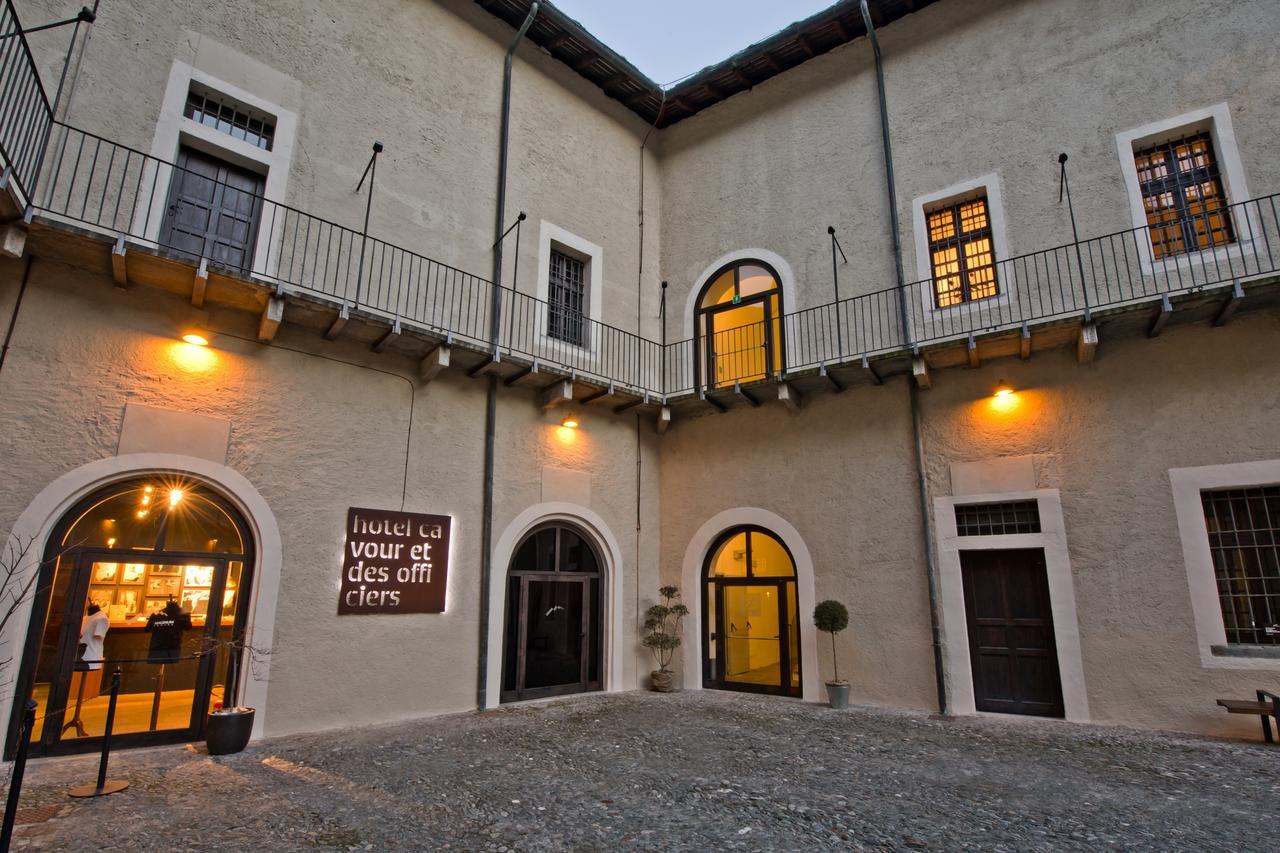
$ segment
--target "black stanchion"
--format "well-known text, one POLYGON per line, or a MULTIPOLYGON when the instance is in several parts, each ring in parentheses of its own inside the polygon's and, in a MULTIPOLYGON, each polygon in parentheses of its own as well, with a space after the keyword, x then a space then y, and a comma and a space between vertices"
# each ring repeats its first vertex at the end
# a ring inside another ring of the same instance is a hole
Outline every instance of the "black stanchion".
POLYGON ((0 853, 8 853, 10 846, 24 774, 31 734, 34 726, 37 704, 34 700, 28 699, 25 708, 22 727, 13 767, 0 836, 0 853))
POLYGON ((79 798, 103 796, 126 789, 130 783, 124 780, 110 780, 106 778, 112 732, 122 673, 118 665, 112 676, 111 689, 103 738, 102 751, 96 784, 87 784, 74 787, 67 792, 70 796, 79 798))

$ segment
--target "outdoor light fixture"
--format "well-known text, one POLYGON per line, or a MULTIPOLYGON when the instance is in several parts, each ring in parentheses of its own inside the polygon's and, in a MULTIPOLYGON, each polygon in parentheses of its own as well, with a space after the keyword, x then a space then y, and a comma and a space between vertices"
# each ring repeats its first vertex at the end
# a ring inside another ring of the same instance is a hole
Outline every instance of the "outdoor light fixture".
POLYGON ((998 383, 993 395, 996 398, 1008 397, 1014 393, 1014 389, 1007 383, 1003 379, 998 383))
POLYGON ((174 488, 169 491, 168 496, 170 509, 175 507, 184 499, 184 493, 182 489, 174 488))
POLYGON ((186 343, 196 346, 205 347, 209 345, 208 336, 198 329, 194 329, 182 335, 182 340, 186 343))
POLYGON ((577 418, 571 415, 564 418, 561 423, 562 427, 570 429, 577 429, 580 424, 577 418))

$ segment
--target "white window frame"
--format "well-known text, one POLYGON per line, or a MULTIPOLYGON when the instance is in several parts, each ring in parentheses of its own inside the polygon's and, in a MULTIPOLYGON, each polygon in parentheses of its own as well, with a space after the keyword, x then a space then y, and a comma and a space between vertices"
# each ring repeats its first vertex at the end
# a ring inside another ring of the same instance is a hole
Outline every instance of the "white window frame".
MULTIPOLYGON (((1129 200, 1131 218, 1135 229, 1145 229, 1148 224, 1135 159, 1135 152, 1180 137, 1200 132, 1209 132, 1228 204, 1237 204, 1248 200, 1250 196, 1235 136, 1228 103, 1222 102, 1117 133, 1116 140, 1122 176, 1129 200)), ((1247 235, 1261 233, 1260 225, 1246 208, 1249 224, 1245 227, 1237 220, 1236 243, 1154 259, 1150 240, 1136 240, 1143 274, 1154 275, 1157 265, 1162 272, 1171 268, 1187 271, 1227 263, 1228 253, 1255 254, 1254 242, 1247 235)))
POLYGON ((1034 490, 973 495, 934 497, 934 511, 938 552, 945 666, 952 710, 956 715, 978 715, 1011 716, 976 710, 960 554, 964 551, 1026 549, 1041 549, 1044 555, 1064 708, 1064 718, 1070 721, 1085 722, 1090 719, 1073 580, 1059 489, 1038 489, 1034 490), (1024 501, 1037 501, 1041 524, 1041 533, 964 536, 958 535, 955 508, 959 505, 1024 501))
POLYGON ((537 326, 536 340, 542 345, 554 349, 567 350, 594 355, 598 350, 600 334, 596 324, 600 323, 603 295, 603 250, 599 245, 545 220, 541 220, 539 230, 539 252, 535 296, 539 300, 535 319, 537 326), (584 329, 585 345, 581 346, 547 334, 549 317, 549 283, 552 249, 583 261, 585 267, 584 271, 586 328, 584 329))
POLYGON ((944 318, 957 313, 970 313, 992 307, 1006 307, 1012 303, 1013 283, 1011 275, 1007 281, 1000 264, 1010 258, 1006 221, 998 172, 985 175, 965 180, 943 189, 913 199, 912 206, 918 282, 928 281, 928 287, 922 287, 919 297, 924 315, 944 318), (932 262, 930 256, 927 217, 929 210, 971 198, 985 194, 991 227, 998 291, 994 297, 937 308, 932 262))
POLYGON ((1280 485, 1280 459, 1251 462, 1168 469, 1183 556, 1201 663, 1207 669, 1265 670, 1280 671, 1280 657, 1268 654, 1249 656, 1250 645, 1232 645, 1232 654, 1215 654, 1214 648, 1224 649, 1228 647, 1201 496, 1202 491, 1280 485))
MULTIPOLYGON (((186 145, 264 176, 264 197, 280 204, 286 197, 297 128, 297 114, 182 61, 173 61, 151 147, 151 155, 167 163, 175 162, 180 148, 186 145), (196 83, 251 108, 274 117, 275 127, 272 149, 268 151, 185 117, 185 107, 191 83, 196 83)), ((150 197, 150 207, 140 205, 131 229, 134 234, 143 233, 146 245, 158 246, 164 221, 163 210, 167 201, 173 176, 171 167, 163 166, 144 181, 138 198, 150 197), (147 210, 153 212, 148 222, 147 210)), ((271 218, 264 206, 255 247, 252 276, 271 278, 276 270, 267 268, 270 250, 284 225, 283 217, 277 217, 272 234, 264 234, 261 229, 271 218)))

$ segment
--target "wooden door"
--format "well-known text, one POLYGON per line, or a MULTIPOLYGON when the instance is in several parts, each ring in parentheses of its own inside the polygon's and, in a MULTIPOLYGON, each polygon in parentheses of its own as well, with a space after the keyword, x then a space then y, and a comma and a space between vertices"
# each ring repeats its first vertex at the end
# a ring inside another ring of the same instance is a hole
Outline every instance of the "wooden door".
POLYGON ((244 271, 251 270, 261 210, 264 182, 262 176, 184 146, 180 151, 171 187, 162 240, 168 248, 244 271))
POLYGON ((1035 549, 960 552, 976 710, 1055 717, 1063 716, 1063 703, 1053 624, 1043 550, 1035 549))

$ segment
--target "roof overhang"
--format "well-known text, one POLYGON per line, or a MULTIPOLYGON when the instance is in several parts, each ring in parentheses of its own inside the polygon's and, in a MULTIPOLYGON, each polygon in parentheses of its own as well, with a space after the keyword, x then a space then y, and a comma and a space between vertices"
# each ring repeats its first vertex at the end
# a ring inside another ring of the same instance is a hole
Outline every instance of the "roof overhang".
MULTIPOLYGON (((662 128, 676 123, 828 51, 867 34, 857 0, 844 0, 789 26, 722 61, 705 68, 665 90, 547 0, 542 0, 539 12, 526 37, 647 122, 662 128)), ((938 0, 868 0, 873 23, 878 29, 938 0)), ((517 29, 528 14, 532 0, 475 0, 484 9, 517 29)))

